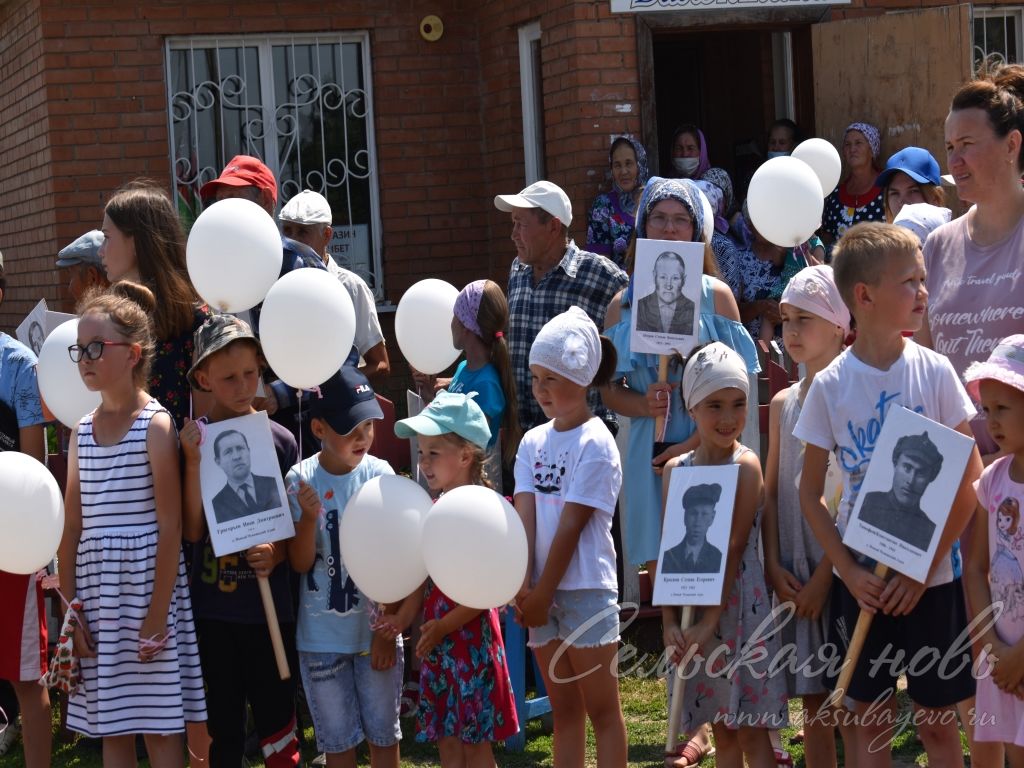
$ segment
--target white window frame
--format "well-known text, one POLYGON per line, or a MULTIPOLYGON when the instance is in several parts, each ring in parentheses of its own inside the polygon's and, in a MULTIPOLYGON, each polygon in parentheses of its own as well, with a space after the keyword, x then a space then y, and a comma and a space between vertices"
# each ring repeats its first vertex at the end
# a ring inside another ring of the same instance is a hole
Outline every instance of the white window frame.
POLYGON ((1022 61, 1006 63, 1021 63, 1024 59, 1024 6, 989 6, 981 7, 972 5, 971 12, 971 30, 972 62, 976 62, 989 55, 989 51, 978 49, 974 44, 974 20, 993 18, 1001 18, 1005 20, 1009 18, 1016 18, 1016 47, 1018 58, 1022 61))
POLYGON ((535 82, 533 64, 532 43, 541 41, 541 29, 539 21, 534 21, 518 27, 518 35, 519 57, 525 167, 525 180, 528 185, 540 180, 540 170, 543 165, 543 147, 539 146, 537 126, 539 120, 543 120, 543 114, 537 114, 536 101, 538 90, 543 88, 542 83, 535 82))
MULTIPOLYGON (((375 140, 373 76, 369 34, 366 30, 302 34, 211 36, 168 37, 165 44, 165 70, 167 78, 167 93, 169 156, 172 160, 171 175, 171 198, 176 200, 174 157, 173 90, 171 79, 171 51, 215 47, 252 47, 257 49, 260 74, 260 97, 265 135, 263 145, 264 152, 263 161, 279 178, 280 161, 276 136, 273 64, 273 45, 294 45, 359 43, 363 76, 362 88, 367 106, 365 119, 366 124, 367 162, 369 170, 370 217, 371 247, 370 259, 374 277, 373 292, 378 303, 384 300, 384 276, 382 260, 382 226, 380 206, 379 171, 375 140)), ((278 177, 279 189, 283 185, 278 177)))

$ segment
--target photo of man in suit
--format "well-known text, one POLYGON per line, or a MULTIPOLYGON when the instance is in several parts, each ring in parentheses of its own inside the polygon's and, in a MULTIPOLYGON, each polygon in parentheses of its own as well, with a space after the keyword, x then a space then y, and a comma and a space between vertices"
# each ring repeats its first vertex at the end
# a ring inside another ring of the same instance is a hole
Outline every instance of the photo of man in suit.
POLYGON ((859 519, 923 551, 927 551, 936 527, 935 523, 920 509, 920 500, 927 487, 938 475, 942 467, 943 457, 934 443, 930 440, 926 431, 920 435, 905 435, 896 442, 892 456, 894 467, 892 485, 890 491, 875 491, 865 495, 859 515, 859 519))
POLYGON ((685 531, 682 541, 666 551, 663 556, 661 573, 666 574, 695 573, 719 573, 722 561, 722 552, 707 541, 707 533, 715 517, 715 507, 721 497, 722 489, 720 484, 696 484, 687 489, 682 498, 685 531))
POLYGON ((694 301, 682 294, 686 281, 686 269, 682 257, 676 253, 667 251, 662 253, 656 258, 653 271, 655 288, 653 292, 638 299, 637 310, 636 331, 665 333, 677 335, 692 335, 694 331, 694 318, 695 306, 694 301))
POLYGON ((256 513, 278 508, 282 505, 275 478, 252 474, 249 444, 245 435, 237 430, 227 430, 218 435, 214 443, 214 460, 227 477, 227 483, 213 499, 214 516, 219 524, 256 513))

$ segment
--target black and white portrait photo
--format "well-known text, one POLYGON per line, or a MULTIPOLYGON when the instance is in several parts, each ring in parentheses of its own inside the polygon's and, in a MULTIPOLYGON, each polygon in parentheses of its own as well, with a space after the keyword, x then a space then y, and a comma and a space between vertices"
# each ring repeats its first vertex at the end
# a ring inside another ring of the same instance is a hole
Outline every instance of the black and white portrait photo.
POLYGON ((671 471, 666 501, 658 569, 654 583, 653 604, 658 605, 704 605, 717 604, 721 598, 725 567, 737 486, 738 466, 732 464, 720 466, 678 466, 671 471))
POLYGON ((722 551, 707 541, 707 535, 715 517, 715 508, 720 499, 722 490, 720 485, 715 483, 693 485, 684 492, 682 502, 685 531, 682 540, 677 544, 664 552, 662 563, 662 572, 667 574, 686 573, 718 573, 722 563, 722 551))
POLYGON ((219 556, 246 549, 251 546, 290 537, 295 533, 266 412, 253 414, 206 425, 204 438, 201 444, 200 480, 204 509, 215 554, 219 556))
POLYGON ((699 319, 704 251, 703 243, 659 241, 642 239, 637 241, 632 308, 631 349, 660 354, 687 353, 696 345, 699 319))
POLYGON ((48 309, 44 298, 38 302, 20 324, 16 331, 17 338, 38 356, 47 335, 45 322, 48 309))
POLYGON ((920 582, 925 582, 940 538, 961 482, 974 443, 971 438, 905 408, 894 406, 886 414, 842 541, 852 549, 920 582))

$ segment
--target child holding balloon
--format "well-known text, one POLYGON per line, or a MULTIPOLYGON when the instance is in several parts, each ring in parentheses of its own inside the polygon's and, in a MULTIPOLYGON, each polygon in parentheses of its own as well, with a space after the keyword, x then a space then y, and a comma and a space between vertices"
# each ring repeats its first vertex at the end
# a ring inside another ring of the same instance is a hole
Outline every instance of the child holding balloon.
MULTIPOLYGON (((791 435, 812 379, 840 353, 850 329, 850 314, 836 287, 830 266, 820 265, 804 268, 791 279, 781 296, 782 337, 791 360, 806 366, 807 375, 797 383, 778 392, 769 407, 769 439, 765 478, 765 501, 763 509, 763 532, 765 575, 779 601, 794 603, 794 614, 781 628, 783 643, 795 647, 798 659, 812 659, 828 637, 824 617, 832 582, 831 565, 801 512, 796 480, 802 469, 803 446, 791 435)), ((788 695, 803 697, 805 759, 810 768, 837 764, 833 727, 823 717, 827 691, 822 669, 786 672, 788 695)))
POLYGON ((758 552, 759 527, 756 515, 763 499, 763 481, 758 456, 738 442, 746 421, 749 380, 744 359, 725 344, 713 342, 692 353, 684 368, 681 385, 683 400, 695 424, 701 440, 697 448, 666 463, 663 482, 666 514, 679 509, 678 500, 668 498, 672 470, 677 466, 740 465, 724 576, 725 594, 722 604, 702 609, 694 626, 681 629, 679 609, 673 606, 662 607, 665 646, 676 665, 698 652, 696 671, 687 680, 681 730, 689 733, 710 720, 719 761, 733 765, 747 764, 753 768, 774 768, 776 762, 768 730, 782 728, 788 722, 785 683, 781 676, 768 674, 771 661, 778 656, 780 646, 772 624, 767 631, 758 628, 770 617, 771 609, 758 552), (757 633, 763 639, 765 654, 745 659, 728 675, 723 670, 757 633))
MULTIPOLYGON (((42 587, 34 574, 12 573, 0 569, 0 614, 3 618, 4 631, 0 633, 0 679, 11 681, 21 713, 25 766, 39 768, 50 764, 51 737, 50 705, 47 690, 36 683, 47 670, 46 657, 47 637, 42 587)), ((27 347, 7 334, 0 332, 0 451, 13 450, 22 452, 42 462, 45 454, 44 420, 36 374, 37 356, 27 347)), ((0 255, 0 303, 5 297, 6 279, 0 255)), ((4 719, 7 728, 15 728, 16 712, 7 712, 4 719)), ((11 542, 14 536, 6 531, 3 535, 11 542)))
MULTIPOLYGON (((509 738, 519 731, 515 705, 497 610, 482 611, 459 605, 429 581, 424 592, 424 619, 415 653, 423 661, 420 670, 420 694, 417 715, 417 741, 438 741, 442 767, 495 766, 491 743, 509 738)), ((419 415, 397 422, 394 432, 402 438, 417 437, 420 469, 432 493, 441 494, 465 485, 489 485, 484 474, 485 451, 491 437, 485 413, 475 401, 473 392, 468 395, 441 391, 419 415)))
POLYGON ((477 280, 466 285, 456 298, 451 328, 454 347, 466 353, 450 381, 418 373, 413 376, 425 397, 430 398, 438 386, 452 393, 476 392, 476 403, 486 416, 490 432, 486 467, 488 479, 496 490, 501 490, 502 464, 511 465, 521 436, 519 423, 515 384, 508 347, 503 336, 509 320, 508 302, 500 286, 491 280, 477 280))
MULTIPOLYGON (((311 428, 322 450, 292 467, 286 478, 296 530, 288 551, 291 565, 301 577, 296 643, 303 683, 315 731, 318 749, 326 754, 327 768, 355 765, 355 748, 365 739, 369 745, 372 766, 395 768, 399 765, 400 707, 403 667, 401 639, 391 626, 382 626, 371 619, 375 610, 353 581, 342 559, 338 534, 341 517, 350 498, 371 478, 395 474, 388 463, 369 454, 375 422, 384 416, 367 378, 354 367, 345 365, 310 398, 311 428)), ((395 612, 398 633, 410 624, 419 602, 418 597, 405 600, 395 612)))
POLYGON ((599 766, 623 766, 627 759, 627 736, 619 699, 616 656, 619 629, 614 545, 611 533, 612 516, 622 480, 618 450, 608 428, 589 410, 587 388, 607 383, 617 362, 611 341, 599 336, 595 323, 575 305, 543 326, 532 344, 529 357, 533 394, 549 421, 525 433, 515 464, 515 505, 524 523, 530 548, 531 567, 516 606, 523 624, 529 628, 529 644, 536 655, 552 706, 556 765, 583 765, 585 754, 585 726, 588 715, 593 726, 599 766))
MULTIPOLYGON (((266 768, 281 768, 298 765, 299 745, 296 733, 294 678, 280 679, 256 577, 268 578, 287 658, 295 657, 295 624, 286 558, 287 542, 266 543, 250 547, 247 551, 216 557, 209 537, 203 507, 200 477, 202 431, 200 422, 187 420, 180 437, 184 460, 183 505, 183 538, 197 545, 191 585, 207 699, 211 764, 216 765, 241 765, 245 751, 246 705, 250 705, 266 768)), ((193 389, 209 394, 214 400, 207 417, 209 424, 254 413, 253 405, 263 364, 260 345, 247 323, 230 314, 214 314, 195 332, 193 362, 187 378, 193 389)), ((284 427, 270 421, 270 430, 282 476, 296 462, 298 453, 295 437, 284 427)))
POLYGON ((74 647, 80 659, 82 691, 68 700, 68 727, 91 737, 103 737, 104 763, 131 766, 135 761, 135 734, 142 733, 153 766, 182 766, 185 723, 206 720, 204 693, 181 539, 181 486, 178 443, 171 417, 145 389, 155 348, 151 318, 156 300, 146 287, 121 280, 105 292, 87 296, 80 310, 76 344, 68 349, 88 389, 101 393, 101 404, 77 424, 70 447, 65 506, 65 532, 59 548, 60 584, 63 595, 80 599, 82 624, 75 632, 74 647))

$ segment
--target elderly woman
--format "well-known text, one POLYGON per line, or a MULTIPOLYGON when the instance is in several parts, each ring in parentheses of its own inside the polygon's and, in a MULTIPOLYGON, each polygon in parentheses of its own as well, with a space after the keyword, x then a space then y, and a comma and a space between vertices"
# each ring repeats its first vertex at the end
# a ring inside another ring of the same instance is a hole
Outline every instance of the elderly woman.
POLYGON ((700 179, 711 166, 707 144, 704 134, 695 124, 683 124, 675 129, 670 147, 670 154, 672 166, 670 176, 677 178, 700 179))
POLYGON ((851 225, 865 221, 885 221, 882 189, 876 185, 876 179, 881 168, 880 163, 881 142, 879 130, 874 126, 863 122, 856 122, 849 125, 844 132, 842 155, 845 165, 845 176, 836 189, 825 200, 822 227, 825 241, 831 246, 851 225))
POLYGON ((649 174, 645 149, 633 136, 623 135, 613 140, 609 152, 610 172, 612 187, 610 192, 598 195, 589 212, 586 250, 611 258, 620 267, 624 265, 626 252, 634 230, 636 207, 649 174))
POLYGON ((945 194, 941 187, 941 175, 938 162, 927 150, 919 147, 906 147, 890 157, 885 168, 877 177, 875 185, 881 188, 884 204, 885 220, 890 223, 894 222, 904 205, 925 203, 942 208, 945 200, 945 194))

